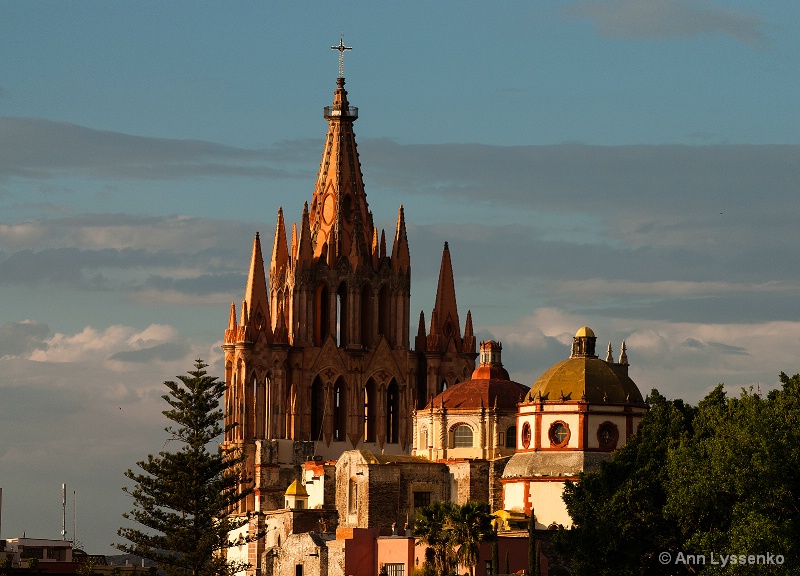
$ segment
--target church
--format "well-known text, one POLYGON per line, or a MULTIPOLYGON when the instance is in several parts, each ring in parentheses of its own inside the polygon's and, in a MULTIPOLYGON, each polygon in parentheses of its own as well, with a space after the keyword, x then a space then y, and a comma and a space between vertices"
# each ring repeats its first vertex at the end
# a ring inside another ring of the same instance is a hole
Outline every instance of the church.
MULTIPOLYGON (((634 433, 646 408, 638 389, 628 375, 624 347, 619 362, 595 356, 595 334, 585 327, 577 333, 571 358, 548 371, 532 388, 511 380, 501 361, 502 344, 492 341, 477 343, 469 310, 461 323, 448 244, 443 247, 437 291, 428 320, 421 310, 413 342, 410 334, 411 254, 403 207, 399 206, 394 231, 377 230, 368 204, 354 130, 359 109, 349 103, 341 56, 350 48, 339 42, 340 67, 331 105, 323 107, 327 131, 313 195, 303 206, 299 219, 288 227, 283 208, 279 209, 267 265, 259 233, 255 233, 244 296, 239 308, 232 302, 223 344, 226 388, 224 403, 226 428, 222 449, 243 451, 246 456, 241 485, 254 491, 230 513, 251 515, 248 531, 266 535, 228 554, 250 563, 249 575, 303 574, 303 565, 315 558, 314 574, 374 574, 382 564, 392 565, 395 574, 408 574, 414 566, 415 544, 404 547, 405 560, 388 563, 376 557, 370 566, 347 564, 359 542, 381 537, 408 539, 415 509, 438 500, 489 502, 502 519, 523 518, 535 509, 538 528, 570 523, 559 497, 564 481, 595 465, 634 433), (287 545, 306 533, 296 558, 287 545)), ((488 573, 479 566, 477 576, 488 573)))

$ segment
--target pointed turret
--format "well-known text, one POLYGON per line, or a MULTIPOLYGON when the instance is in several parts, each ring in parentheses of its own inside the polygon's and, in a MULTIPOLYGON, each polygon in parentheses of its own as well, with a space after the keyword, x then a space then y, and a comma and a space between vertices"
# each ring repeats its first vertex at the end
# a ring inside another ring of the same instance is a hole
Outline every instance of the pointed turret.
MULTIPOLYGON (((439 341, 436 349, 443 352, 446 348, 448 343, 452 338, 458 351, 463 351, 452 267, 448 242, 445 242, 441 262, 435 305, 432 317, 431 332, 430 336, 439 336, 439 341), (434 328, 434 315, 437 324, 434 328)), ((431 337, 428 341, 430 351, 431 337)))
POLYGON ((236 342, 238 330, 238 325, 236 319, 236 312, 235 303, 232 301, 230 310, 229 323, 227 328, 225 332, 224 343, 227 344, 231 344, 236 342))
POLYGON ((611 344, 609 340, 607 349, 606 362, 610 363, 614 363, 613 352, 611 344))
POLYGON ((242 310, 242 320, 241 325, 245 325, 250 333, 246 338, 255 340, 262 329, 270 340, 271 336, 271 327, 269 302, 266 284, 264 265, 259 235, 257 231, 254 240, 250 267, 242 310))
POLYGON ((281 206, 278 211, 277 221, 270 268, 270 280, 271 284, 279 283, 285 274, 288 263, 288 253, 286 233, 282 208, 281 206))
POLYGON ((308 203, 305 202, 301 220, 301 225, 296 257, 296 268, 301 270, 311 265, 313 258, 313 249, 311 241, 311 233, 310 229, 308 203))
POLYGON ((463 352, 476 352, 476 340, 474 334, 471 310, 468 310, 465 325, 463 344, 463 352))
POLYGON ((623 340, 621 346, 621 351, 619 360, 619 364, 623 365, 628 367, 629 363, 627 355, 627 349, 626 345, 625 340, 623 340))
POLYGON ((289 265, 290 269, 293 269, 296 262, 297 251, 298 247, 298 241, 297 224, 293 222, 292 226, 291 237, 291 242, 289 250, 289 265))
POLYGON ((426 336, 424 311, 420 311, 420 314, 417 334, 415 338, 415 342, 414 347, 419 352, 424 352, 426 349, 427 338, 426 336))
POLYGON ((392 266, 395 271, 404 272, 408 271, 410 267, 410 255, 404 217, 404 210, 401 204, 398 213, 398 218, 395 236, 392 251, 392 266))
POLYGON ((377 228, 373 228, 373 235, 371 247, 371 251, 373 267, 374 270, 377 270, 379 265, 379 241, 377 228))

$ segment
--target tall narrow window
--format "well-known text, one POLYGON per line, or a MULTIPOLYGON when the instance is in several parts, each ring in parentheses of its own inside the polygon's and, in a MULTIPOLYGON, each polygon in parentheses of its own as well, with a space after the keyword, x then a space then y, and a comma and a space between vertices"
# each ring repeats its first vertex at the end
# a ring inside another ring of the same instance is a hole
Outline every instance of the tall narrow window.
POLYGON ((311 394, 311 440, 317 441, 322 439, 324 415, 324 387, 319 377, 316 377, 312 383, 311 394))
POLYGON ((330 332, 330 312, 329 293, 326 285, 322 284, 317 288, 315 323, 316 332, 315 337, 315 345, 321 346, 330 332))
POLYGON ((388 443, 397 443, 399 440, 399 390, 396 382, 393 379, 387 390, 386 407, 386 438, 388 443))
POLYGON ((371 288, 368 284, 363 287, 361 294, 360 341, 363 347, 370 349, 372 346, 372 293, 371 288))
POLYGON ((376 438, 376 405, 377 401, 376 394, 376 388, 374 380, 370 379, 365 387, 364 398, 364 440, 367 442, 375 442, 376 438))
POLYGON ((392 344, 392 340, 390 332, 390 293, 389 288, 385 283, 381 288, 379 293, 378 312, 378 332, 387 340, 389 344, 392 344))
POLYGON ((357 512, 358 496, 358 486, 356 478, 350 478, 348 485, 348 514, 354 514, 357 512))
POLYGON ((334 409, 333 413, 334 419, 334 441, 342 441, 345 439, 346 429, 347 410, 346 401, 346 386, 343 379, 339 378, 336 383, 334 390, 334 409))
POLYGON ((345 283, 341 283, 337 291, 336 304, 337 308, 336 313, 336 326, 337 342, 338 346, 343 347, 347 346, 347 288, 345 283))

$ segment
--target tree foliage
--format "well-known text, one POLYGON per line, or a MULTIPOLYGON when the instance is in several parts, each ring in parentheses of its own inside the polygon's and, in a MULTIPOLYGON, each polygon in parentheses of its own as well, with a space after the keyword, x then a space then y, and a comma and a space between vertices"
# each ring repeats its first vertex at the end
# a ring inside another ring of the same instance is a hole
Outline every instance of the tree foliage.
POLYGON ((171 408, 162 413, 175 424, 164 428, 170 437, 168 442, 176 442, 181 448, 175 452, 163 451, 136 464, 142 472, 127 471, 125 475, 136 484, 133 489, 123 488, 133 499, 133 510, 122 516, 143 526, 145 530, 128 527, 119 528, 118 534, 130 543, 115 545, 122 551, 153 560, 169 576, 217 576, 234 573, 244 567, 227 561, 221 552, 238 543, 229 541, 229 533, 247 524, 248 517, 228 517, 227 512, 251 491, 240 489, 240 470, 243 460, 243 454, 222 451, 221 447, 209 451, 209 445, 216 442, 224 431, 222 424, 223 415, 219 401, 224 394, 225 384, 206 374, 204 362, 197 360, 193 371, 178 377, 179 382, 169 381, 164 383, 170 392, 162 397, 171 408))
POLYGON ((643 575, 648 574, 800 574, 800 375, 789 377, 781 373, 782 388, 769 393, 766 398, 750 390, 728 399, 721 384, 693 408, 679 400, 669 401, 654 390, 647 398, 651 408, 644 418, 640 436, 633 438, 595 471, 580 476, 578 483, 568 483, 563 497, 573 521, 573 529, 559 531, 556 544, 561 554, 570 559, 575 574, 643 575), (723 564, 722 557, 732 555, 765 555, 780 556, 783 564, 723 564), (705 564, 698 560, 679 561, 688 555, 703 556, 705 564), (669 553, 670 561, 662 564, 658 554, 669 553))
POLYGON ((481 542, 492 542, 496 537, 496 531, 492 522, 494 518, 487 503, 468 502, 462 506, 449 502, 437 502, 417 511, 413 533, 415 537, 428 546, 426 557, 426 568, 438 576, 453 574, 459 564, 467 566, 472 574, 477 563, 481 542))

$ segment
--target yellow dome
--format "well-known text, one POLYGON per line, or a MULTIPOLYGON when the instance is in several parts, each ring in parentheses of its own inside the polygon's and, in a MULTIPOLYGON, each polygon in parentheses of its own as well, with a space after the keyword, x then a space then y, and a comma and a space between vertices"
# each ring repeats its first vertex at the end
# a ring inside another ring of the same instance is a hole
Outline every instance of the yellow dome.
POLYGON ((308 494, 303 484, 299 480, 294 480, 292 484, 288 487, 285 493, 285 496, 308 497, 308 494))
POLYGON ((595 337, 595 335, 593 331, 587 326, 582 326, 577 332, 575 336, 576 338, 579 337, 595 337))
MULTIPOLYGON (((572 357, 555 365, 545 372, 534 384, 526 397, 526 402, 538 401, 540 393, 543 401, 576 401, 583 400, 593 403, 644 403, 643 398, 637 386, 627 374, 627 366, 609 363, 594 357, 572 357)), ((591 331, 583 327, 579 333, 583 330, 591 331)))

